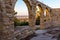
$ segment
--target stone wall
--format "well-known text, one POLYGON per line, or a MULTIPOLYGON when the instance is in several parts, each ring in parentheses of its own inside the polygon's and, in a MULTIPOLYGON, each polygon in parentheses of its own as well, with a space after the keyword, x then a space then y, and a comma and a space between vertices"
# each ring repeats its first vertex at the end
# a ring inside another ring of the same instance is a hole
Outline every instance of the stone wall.
POLYGON ((12 5, 11 0, 0 0, 0 40, 14 40, 14 9, 12 5))
MULTIPOLYGON (((0 40, 14 40, 14 12, 15 14, 14 7, 17 0, 0 0, 0 40)), ((43 29, 44 29, 45 25, 44 24, 44 11, 47 7, 50 14, 50 9, 51 11, 50 7, 49 7, 42 3, 37 1, 38 0, 24 0, 24 2, 25 2, 28 9, 29 15, 29 25, 32 30, 35 30, 35 18, 36 12, 35 14, 36 10, 36 7, 39 3, 41 5, 42 9, 40 21, 40 28, 43 29)), ((51 20, 52 25, 56 26, 60 26, 60 19, 59 16, 60 18, 59 14, 60 16, 59 12, 57 10, 53 11, 55 10, 52 10, 51 15, 52 15, 51 20), (58 12, 58 16, 57 13, 57 11, 58 12)), ((48 23, 47 24, 51 21, 47 21, 48 23)), ((48 18, 49 18, 49 17, 48 16, 48 18)))
POLYGON ((51 21, 53 22, 51 22, 53 26, 59 27, 60 25, 60 8, 54 8, 56 9, 52 9, 51 12, 51 21))
POLYGON ((48 24, 50 22, 50 20, 47 21, 46 19, 46 22, 44 22, 44 20, 45 18, 50 18, 50 10, 52 9, 48 6, 38 1, 36 2, 36 6, 38 6, 41 7, 42 10, 42 12, 40 13, 41 16, 40 16, 40 29, 45 29, 46 26, 46 24, 48 24), (48 14, 48 16, 44 16, 44 10, 47 8, 49 13, 48 14), (47 23, 48 22, 48 23, 47 23))
POLYGON ((29 17, 29 25, 32 30, 34 29, 35 31, 35 26, 34 28, 35 24, 35 17, 36 5, 36 0, 23 0, 25 3, 28 9, 29 17))
MULTIPOLYGON (((14 32, 14 12, 15 14, 14 8, 16 1, 16 0, 11 1, 13 0, 0 0, 0 40, 15 40, 14 37, 15 37, 14 32)), ((36 6, 34 4, 36 3, 34 1, 36 0, 31 0, 27 1, 29 0, 24 0, 24 1, 26 4, 28 8, 29 12, 29 17, 30 21, 29 19, 29 25, 32 30, 36 28, 34 28, 35 24, 35 20, 34 22, 35 17, 34 16, 35 11, 36 7, 35 9, 36 6), (33 3, 32 4, 32 2, 33 2, 33 3)))

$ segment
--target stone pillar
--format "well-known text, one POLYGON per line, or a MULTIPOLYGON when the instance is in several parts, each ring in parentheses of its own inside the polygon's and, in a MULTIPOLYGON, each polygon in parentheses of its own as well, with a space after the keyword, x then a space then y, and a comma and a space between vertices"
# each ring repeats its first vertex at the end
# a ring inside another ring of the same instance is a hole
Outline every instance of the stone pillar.
POLYGON ((0 1, 0 40, 2 40, 2 33, 3 25, 2 14, 1 2, 1 0, 0 1))
POLYGON ((0 21, 0 28, 1 26, 0 31, 0 40, 14 40, 14 9, 12 8, 12 4, 10 2, 12 1, 8 0, 0 0, 0 6, 1 4, 0 9, 0 14, 1 14, 0 18, 1 16, 0 21))
POLYGON ((31 3, 32 8, 31 6, 31 10, 29 14, 29 21, 30 19, 29 24, 32 30, 33 28, 35 31, 36 27, 35 29, 35 22, 36 18, 35 20, 36 10, 36 0, 31 0, 30 5, 31 3))
POLYGON ((44 23, 45 25, 44 24, 45 28, 51 27, 51 19, 49 11, 48 13, 45 19, 46 19, 46 22, 44 23))
POLYGON ((31 29, 35 30, 35 11, 34 13, 31 9, 29 12, 29 25, 31 29))
POLYGON ((39 15, 41 15, 40 18, 40 29, 43 30, 44 28, 44 11, 42 9, 42 13, 39 15))
POLYGON ((29 17, 29 27, 33 30, 35 30, 35 16, 36 6, 35 2, 37 1, 33 0, 23 0, 26 4, 28 9, 29 17), (34 6, 34 4, 35 4, 35 5, 34 6))

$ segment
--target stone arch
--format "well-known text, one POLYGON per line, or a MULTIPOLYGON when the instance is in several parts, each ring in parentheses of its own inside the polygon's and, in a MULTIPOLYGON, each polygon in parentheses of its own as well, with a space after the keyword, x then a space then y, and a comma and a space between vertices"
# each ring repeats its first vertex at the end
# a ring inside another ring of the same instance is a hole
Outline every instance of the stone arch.
MULTIPOLYGON (((0 9, 0 13, 2 16, 1 17, 2 19, 0 21, 0 29, 1 33, 0 31, 1 35, 0 33, 1 40, 15 40, 14 33, 14 16, 15 12, 14 10, 15 2, 16 4, 17 0, 0 0, 0 5, 2 6, 0 6, 2 9, 3 10, 0 9), (3 12, 2 13, 2 11, 3 11, 3 12)), ((23 1, 26 3, 26 4, 28 8, 29 14, 29 25, 33 31, 35 23, 35 20, 34 22, 35 17, 34 13, 35 15, 35 9, 34 2, 31 1, 33 0, 30 1, 26 0, 23 1), (34 4, 32 6, 30 3, 31 2, 34 4)))
POLYGON ((48 14, 48 9, 47 7, 44 11, 44 16, 47 16, 48 14))
MULTIPOLYGON (((15 14, 14 7, 17 0, 0 0, 0 8, 1 6, 0 11, 1 17, 0 15, 1 19, 0 17, 1 20, 0 21, 0 37, 1 39, 0 40, 15 40, 14 33, 14 12, 15 14), (1 8, 2 8, 2 9, 1 10, 1 8), (2 13, 2 11, 3 11, 3 12, 2 13)), ((35 1, 37 0, 22 0, 26 3, 29 13, 29 25, 33 31, 35 28, 35 16, 36 12, 35 14, 36 8, 36 4, 39 5, 41 4, 42 11, 41 13, 40 20, 40 29, 44 29, 44 17, 43 12, 44 14, 43 10, 45 5, 42 4, 43 3, 37 4, 40 3, 35 1)))
POLYGON ((39 7, 40 13, 43 11, 42 7, 39 3, 37 6, 39 7))
POLYGON ((41 9, 40 18, 40 28, 41 30, 44 29, 44 17, 43 12, 44 14, 43 9, 42 5, 43 7, 43 5, 38 2, 37 5, 38 6, 39 6, 40 11, 41 9))
POLYGON ((51 27, 51 18, 50 13, 50 9, 51 8, 47 7, 43 10, 45 11, 44 20, 44 24, 45 28, 51 27))
POLYGON ((36 4, 32 1, 34 0, 23 0, 25 3, 28 9, 29 17, 29 25, 32 30, 34 29, 35 31, 35 7, 37 7, 33 5, 36 4), (33 4, 32 5, 32 3, 33 3, 33 4))
POLYGON ((50 13, 48 8, 46 7, 44 11, 45 20, 50 20, 50 13))
POLYGON ((36 24, 39 25, 40 25, 40 17, 42 12, 42 8, 40 4, 39 3, 36 7, 37 11, 36 9, 36 17, 35 15, 36 20, 36 24))
POLYGON ((48 20, 49 12, 48 8, 46 7, 44 11, 44 22, 48 20))
MULTIPOLYGON (((35 17, 35 14, 34 16, 35 12, 35 5, 34 7, 35 2, 32 2, 35 0, 23 0, 23 1, 26 5, 28 9, 29 19, 29 26, 32 30, 36 28, 34 27, 35 25, 35 19, 34 21, 35 17), (32 3, 33 3, 33 4, 32 5, 32 3)), ((15 7, 16 0, 14 3, 14 5, 15 7)), ((14 7, 13 7, 13 8, 14 8, 14 7)))
MULTIPOLYGON (((16 18, 17 16, 17 19, 21 22, 19 23, 23 22, 27 22, 27 23, 29 27, 29 22, 28 24, 29 20, 29 15, 28 11, 29 11, 27 6, 25 2, 22 0, 17 0, 15 4, 14 9, 16 13, 14 14, 17 14, 13 16, 16 18), (18 4, 18 5, 17 6, 17 4, 18 4), (22 5, 21 6, 21 4, 22 4, 22 5)), ((14 23, 15 24, 14 27, 16 25, 15 20, 14 23)), ((20 24, 20 26, 21 26, 21 25, 20 24)))

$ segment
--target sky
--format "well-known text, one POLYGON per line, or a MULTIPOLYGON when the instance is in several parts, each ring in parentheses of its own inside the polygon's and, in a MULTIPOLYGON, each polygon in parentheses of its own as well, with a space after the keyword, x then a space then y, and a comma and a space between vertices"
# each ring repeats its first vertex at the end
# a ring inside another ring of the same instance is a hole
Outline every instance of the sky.
MULTIPOLYGON (((28 10, 26 4, 22 1, 24 0, 17 0, 17 2, 16 2, 14 10, 17 12, 17 15, 22 16, 27 15, 28 17, 28 10)), ((37 0, 43 3, 52 8, 60 8, 60 0, 37 0)))

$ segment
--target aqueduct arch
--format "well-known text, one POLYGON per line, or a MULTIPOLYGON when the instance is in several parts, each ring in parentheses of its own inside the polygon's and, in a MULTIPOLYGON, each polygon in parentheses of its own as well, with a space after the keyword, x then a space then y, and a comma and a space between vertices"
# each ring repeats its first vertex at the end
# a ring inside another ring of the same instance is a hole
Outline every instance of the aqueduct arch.
POLYGON ((36 17, 35 15, 37 25, 41 24, 40 23, 40 17, 42 12, 42 8, 40 4, 39 3, 36 7, 36 17))
POLYGON ((40 19, 40 29, 43 29, 44 23, 43 25, 44 20, 43 17, 44 19, 43 10, 43 9, 41 5, 40 4, 41 3, 39 3, 35 5, 39 7, 39 11, 40 19))
MULTIPOLYGON (((1 33, 0 31, 1 35, 0 33, 1 37, 1 40, 14 40, 14 12, 15 14, 14 7, 17 0, 0 0, 0 15, 2 15, 0 21, 0 29, 1 33)), ((24 1, 26 4, 28 8, 29 12, 29 19, 30 17, 29 22, 30 20, 29 24, 31 27, 35 25, 34 22, 36 22, 32 19, 35 19, 35 16, 32 14, 35 13, 35 7, 37 7, 33 4, 36 2, 31 2, 36 0, 29 1, 31 0, 27 1, 29 0, 24 0, 24 1), (31 5, 31 3, 32 3, 32 4, 31 5), (33 12, 32 13, 32 11, 33 11, 33 12)), ((35 28, 30 28, 33 29, 35 28)))
MULTIPOLYGON (((41 15, 40 18, 40 29, 44 29, 46 25, 45 24, 47 23, 44 23, 45 16, 44 15, 44 10, 47 10, 48 14, 47 12, 48 15, 46 17, 47 19, 50 18, 50 13, 51 8, 42 3, 38 1, 37 1, 36 5, 40 7, 40 11, 42 8, 42 10, 40 14, 41 15)), ((47 22, 49 23, 48 20, 47 22)), ((52 19, 50 19, 50 20, 51 20, 52 19)))
MULTIPOLYGON (((0 21, 0 40, 14 40, 14 12, 15 14, 14 7, 17 0, 0 0, 0 18, 1 16, 0 21)), ((39 3, 41 5, 42 9, 43 10, 47 7, 49 8, 49 7, 37 1, 38 0, 24 0, 25 4, 26 3, 29 13, 29 25, 31 29, 35 29, 34 25, 35 27, 35 17, 36 11, 36 7, 39 3)), ((44 14, 43 16, 44 11, 43 12, 42 10, 40 21, 40 28, 43 29, 44 29, 44 14)))
MULTIPOLYGON (((35 26, 35 10, 36 10, 36 5, 34 5, 34 2, 33 2, 34 0, 31 0, 31 1, 30 0, 28 1, 28 0, 23 0, 26 4, 28 9, 28 13, 29 13, 29 25, 31 29, 35 29, 34 25, 35 26), (33 3, 33 4, 32 4, 33 3)), ((35 4, 36 4, 36 3, 35 4)))

